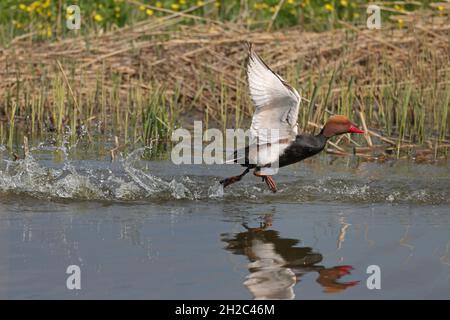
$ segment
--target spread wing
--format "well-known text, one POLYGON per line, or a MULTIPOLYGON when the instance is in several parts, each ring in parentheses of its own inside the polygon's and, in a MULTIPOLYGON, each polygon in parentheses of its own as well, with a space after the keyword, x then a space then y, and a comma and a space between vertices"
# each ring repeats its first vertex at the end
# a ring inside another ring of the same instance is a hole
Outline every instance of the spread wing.
POLYGON ((272 143, 282 139, 288 139, 293 140, 297 134, 297 124, 298 112, 301 98, 297 91, 283 80, 279 75, 272 71, 254 51, 251 45, 249 45, 249 55, 247 67, 248 80, 251 97, 256 107, 253 117, 250 131, 253 138, 257 138, 257 144, 272 143))

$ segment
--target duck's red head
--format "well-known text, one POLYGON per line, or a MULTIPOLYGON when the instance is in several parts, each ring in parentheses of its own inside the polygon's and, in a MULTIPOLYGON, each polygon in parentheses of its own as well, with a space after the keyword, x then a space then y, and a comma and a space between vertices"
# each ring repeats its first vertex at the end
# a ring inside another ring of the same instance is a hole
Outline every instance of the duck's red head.
POLYGON ((364 131, 360 129, 354 124, 345 116, 341 115, 336 115, 331 117, 330 117, 324 127, 322 132, 325 137, 329 138, 333 136, 342 134, 347 133, 364 133, 364 131))

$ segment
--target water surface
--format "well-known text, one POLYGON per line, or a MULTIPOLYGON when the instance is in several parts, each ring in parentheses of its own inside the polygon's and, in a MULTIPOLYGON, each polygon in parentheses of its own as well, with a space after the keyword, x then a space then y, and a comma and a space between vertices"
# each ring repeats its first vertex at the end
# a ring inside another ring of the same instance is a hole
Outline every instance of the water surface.
POLYGON ((142 149, 114 162, 107 159, 94 160, 70 155, 65 149, 57 160, 54 149, 41 147, 33 150, 26 159, 11 161, 3 151, 0 167, 0 298, 41 298, 234 299, 274 298, 285 299, 349 299, 450 298, 450 170, 448 164, 418 165, 401 160, 382 164, 360 162, 356 159, 337 159, 324 155, 314 160, 281 169, 276 178, 280 192, 272 194, 258 178, 249 175, 240 183, 222 190, 217 182, 222 178, 240 173, 241 167, 234 165, 195 165, 175 166, 171 162, 142 160, 142 149), (68 290, 66 286, 66 267, 74 264, 81 267, 81 290, 68 290), (368 265, 378 265, 381 269, 381 290, 369 290, 366 285, 368 265))

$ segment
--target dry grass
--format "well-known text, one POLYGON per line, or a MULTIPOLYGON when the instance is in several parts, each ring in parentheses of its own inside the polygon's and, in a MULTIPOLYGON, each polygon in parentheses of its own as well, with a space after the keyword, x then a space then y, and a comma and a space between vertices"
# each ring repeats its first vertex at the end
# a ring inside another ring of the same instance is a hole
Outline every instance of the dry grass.
POLYGON ((448 17, 433 17, 429 12, 416 12, 406 18, 404 28, 384 25, 382 30, 369 30, 342 23, 342 29, 319 33, 305 32, 299 27, 273 32, 249 31, 236 25, 215 21, 193 26, 177 25, 184 17, 174 14, 154 22, 146 21, 111 32, 55 42, 33 43, 25 36, 0 51, 0 115, 2 122, 0 129, 0 144, 7 139, 12 117, 16 127, 31 136, 44 131, 69 132, 75 137, 84 125, 89 137, 97 130, 119 137, 122 144, 145 143, 152 139, 166 140, 177 123, 189 128, 193 119, 204 119, 208 126, 235 127, 246 125, 253 111, 247 92, 244 66, 246 57, 244 42, 250 41, 270 66, 300 90, 303 98, 299 121, 304 130, 313 131, 332 113, 345 114, 367 127, 369 134, 357 142, 344 137, 334 142, 329 151, 336 154, 347 154, 343 146, 350 145, 357 147, 354 151, 370 159, 431 154, 433 159, 446 155, 450 142, 450 129, 448 111, 450 96, 450 54, 448 17), (160 125, 171 130, 148 129, 160 125))

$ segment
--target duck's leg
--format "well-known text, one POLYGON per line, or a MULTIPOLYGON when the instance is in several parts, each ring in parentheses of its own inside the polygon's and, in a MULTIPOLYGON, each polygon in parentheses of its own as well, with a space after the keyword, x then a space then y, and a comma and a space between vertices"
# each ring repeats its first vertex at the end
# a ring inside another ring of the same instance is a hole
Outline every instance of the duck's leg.
POLYGON ((250 170, 250 168, 246 168, 246 169, 242 174, 235 176, 230 177, 222 180, 221 179, 220 184, 222 184, 224 188, 231 184, 232 184, 241 180, 243 176, 245 176, 250 170))
POLYGON ((275 193, 277 192, 277 188, 276 184, 274 180, 271 176, 264 176, 263 179, 266 183, 271 191, 275 193))
POLYGON ((272 192, 277 192, 277 189, 276 184, 272 176, 266 175, 261 174, 261 171, 257 170, 255 170, 254 173, 255 176, 262 177, 262 179, 267 185, 272 192))

